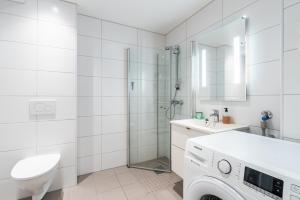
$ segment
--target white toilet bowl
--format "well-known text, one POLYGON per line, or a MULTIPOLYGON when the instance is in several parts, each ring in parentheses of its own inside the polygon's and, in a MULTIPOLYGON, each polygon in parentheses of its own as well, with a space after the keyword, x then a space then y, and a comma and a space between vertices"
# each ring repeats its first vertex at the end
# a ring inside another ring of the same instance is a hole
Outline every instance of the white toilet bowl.
POLYGON ((60 154, 49 154, 47 155, 40 155, 27 158, 19 161, 13 168, 11 172, 11 176, 16 182, 18 188, 22 190, 31 194, 33 200, 41 200, 48 190, 52 182, 57 170, 60 159, 60 154))

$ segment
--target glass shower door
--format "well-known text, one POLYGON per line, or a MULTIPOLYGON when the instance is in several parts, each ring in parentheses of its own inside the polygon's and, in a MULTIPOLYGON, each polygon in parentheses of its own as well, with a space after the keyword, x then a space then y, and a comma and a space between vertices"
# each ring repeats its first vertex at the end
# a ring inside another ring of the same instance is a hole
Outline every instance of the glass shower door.
POLYGON ((158 171, 170 171, 170 128, 169 119, 166 115, 168 114, 164 108, 169 107, 170 99, 166 92, 168 85, 166 82, 170 81, 170 74, 167 69, 170 65, 167 65, 166 52, 162 50, 145 48, 129 48, 127 54, 128 52, 128 123, 129 127, 128 142, 128 166, 132 167, 158 171))

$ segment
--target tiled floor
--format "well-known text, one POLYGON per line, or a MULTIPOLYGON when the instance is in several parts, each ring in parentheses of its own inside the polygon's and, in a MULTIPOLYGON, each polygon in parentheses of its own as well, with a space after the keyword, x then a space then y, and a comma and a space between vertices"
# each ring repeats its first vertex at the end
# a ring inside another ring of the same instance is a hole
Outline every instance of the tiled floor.
POLYGON ((175 183, 181 180, 180 178, 173 173, 156 174, 155 172, 122 167, 110 170, 107 170, 79 177, 78 185, 58 191, 49 193, 45 196, 43 200, 179 200, 183 199, 172 189, 175 183))

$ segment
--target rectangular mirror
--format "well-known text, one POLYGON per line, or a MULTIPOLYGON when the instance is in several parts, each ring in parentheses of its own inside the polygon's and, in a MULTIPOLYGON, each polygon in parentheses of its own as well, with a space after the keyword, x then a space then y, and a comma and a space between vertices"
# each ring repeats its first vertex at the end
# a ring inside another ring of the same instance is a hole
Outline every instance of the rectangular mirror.
POLYGON ((213 101, 217 100, 222 101, 246 101, 246 74, 245 51, 246 39, 245 41, 246 18, 243 17, 239 19, 227 24, 218 27, 204 33, 200 33, 193 38, 192 47, 192 85, 193 89, 197 94, 197 100, 208 101, 213 101))

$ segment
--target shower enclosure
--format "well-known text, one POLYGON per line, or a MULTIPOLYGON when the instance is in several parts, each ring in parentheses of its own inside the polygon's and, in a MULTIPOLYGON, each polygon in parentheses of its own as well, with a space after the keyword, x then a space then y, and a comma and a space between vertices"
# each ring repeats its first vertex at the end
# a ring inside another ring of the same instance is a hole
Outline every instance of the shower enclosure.
POLYGON ((141 48, 131 48, 127 50, 128 58, 128 127, 129 131, 128 138, 128 166, 131 167, 157 171, 167 172, 171 172, 170 149, 171 147, 170 120, 174 119, 176 107, 184 103, 176 97, 177 92, 180 88, 180 81, 178 71, 179 47, 175 46, 173 47, 168 47, 164 50, 159 49, 141 48))

